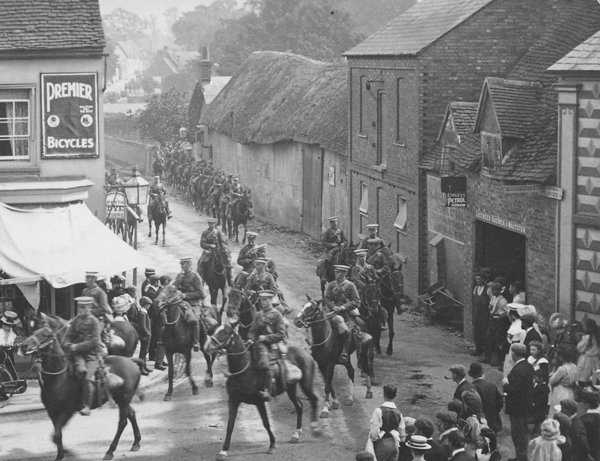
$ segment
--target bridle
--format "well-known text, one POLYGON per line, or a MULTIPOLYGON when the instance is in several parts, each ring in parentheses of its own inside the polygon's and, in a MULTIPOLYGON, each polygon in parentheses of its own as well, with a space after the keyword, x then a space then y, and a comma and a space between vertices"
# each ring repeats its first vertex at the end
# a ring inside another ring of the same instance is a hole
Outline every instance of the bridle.
MULTIPOLYGON (((232 345, 235 338, 238 334, 232 328, 231 333, 228 337, 226 341, 222 343, 216 338, 212 335, 209 336, 210 340, 216 344, 215 350, 221 355, 232 356, 238 356, 246 354, 249 350, 252 345, 250 341, 243 351, 237 352, 228 352, 229 347, 232 345)), ((238 375, 243 373, 248 370, 250 366, 252 361, 248 359, 248 362, 245 367, 241 370, 234 373, 226 372, 222 373, 227 377, 238 375)), ((216 359, 220 362, 217 355, 216 359)))
MULTIPOLYGON (((165 326, 166 325, 172 325, 176 323, 177 323, 181 316, 181 310, 182 310, 178 303, 177 304, 173 303, 167 304, 167 308, 171 306, 173 306, 177 308, 177 314, 178 314, 175 320, 171 322, 168 321, 168 318, 165 318, 165 326)), ((166 317, 167 312, 166 314, 165 312, 165 317, 166 317)))
POLYGON ((60 354, 52 354, 43 350, 55 341, 58 343, 57 334, 69 326, 68 322, 55 333, 48 325, 42 328, 48 328, 52 334, 48 339, 43 342, 34 334, 27 338, 33 340, 36 344, 28 351, 28 355, 31 354, 53 357, 62 357, 65 361, 65 365, 63 369, 57 372, 50 372, 43 369, 40 359, 38 357, 40 371, 42 374, 51 375, 59 375, 65 372, 68 367, 68 361, 64 352, 60 354))
MULTIPOLYGON (((301 325, 307 330, 313 325, 330 320, 333 316, 337 315, 335 312, 330 314, 324 314, 322 318, 318 318, 323 311, 322 304, 319 306, 319 302, 311 300, 303 308, 300 312, 300 317, 297 317, 297 319, 301 325), (314 306, 314 312, 311 316, 307 316, 305 311, 308 304, 314 306)), ((334 328, 330 328, 329 332, 324 341, 320 343, 311 343, 307 338, 307 343, 312 347, 317 347, 327 343, 331 336, 334 328)))

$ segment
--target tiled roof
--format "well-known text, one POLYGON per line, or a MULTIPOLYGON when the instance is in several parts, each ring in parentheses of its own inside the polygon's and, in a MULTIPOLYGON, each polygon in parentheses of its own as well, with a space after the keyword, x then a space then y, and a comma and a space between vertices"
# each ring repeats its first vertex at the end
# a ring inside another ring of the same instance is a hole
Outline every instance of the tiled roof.
POLYGON ((98 0, 0 0, 0 51, 45 50, 104 48, 105 42, 98 0))
POLYGON ((457 133, 461 138, 471 132, 472 132, 474 123, 477 113, 478 103, 474 102, 455 102, 450 103, 448 107, 449 112, 451 113, 455 129, 457 133))
MULTIPOLYGON (((487 90, 497 117, 500 129, 500 134, 504 137, 513 137, 523 139, 527 136, 531 128, 531 123, 535 118, 536 114, 540 109, 540 103, 541 85, 536 82, 528 82, 513 80, 508 80, 488 77, 484 84, 484 92, 487 90)), ((482 106, 479 111, 483 110, 482 106)))
POLYGON ((375 55, 414 55, 450 31, 494 0, 422 0, 378 31, 344 54, 348 56, 375 55))
POLYGON ((464 137, 459 146, 458 146, 449 150, 451 160, 459 167, 464 170, 475 171, 479 171, 481 164, 481 137, 480 133, 470 133, 464 137))
POLYGON ((209 84, 203 84, 203 91, 205 99, 205 103, 207 104, 211 103, 229 81, 233 77, 229 76, 212 76, 209 84))
POLYGON ((579 45, 553 65, 548 70, 552 72, 575 71, 600 71, 600 30, 598 32, 579 45))

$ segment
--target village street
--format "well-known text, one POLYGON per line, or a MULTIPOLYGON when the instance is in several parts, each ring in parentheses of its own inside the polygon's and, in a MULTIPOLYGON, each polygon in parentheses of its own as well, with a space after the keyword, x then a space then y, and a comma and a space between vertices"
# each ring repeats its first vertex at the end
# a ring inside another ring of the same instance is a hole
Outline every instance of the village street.
MULTIPOLYGON (((383 402, 381 386, 384 382, 397 384, 399 392, 396 402, 404 415, 414 417, 425 415, 435 420, 435 413, 445 408, 453 393, 455 384, 444 378, 450 365, 460 362, 468 367, 473 358, 468 355, 467 344, 455 333, 438 326, 426 326, 422 316, 405 312, 401 317, 396 317, 397 336, 394 342, 395 351, 392 357, 375 358, 376 383, 373 400, 365 400, 365 387, 361 378, 357 378, 355 404, 331 411, 329 419, 321 419, 325 436, 317 439, 312 436, 309 428, 308 401, 303 399, 305 411, 303 435, 298 446, 287 443, 294 430, 295 416, 292 404, 284 394, 269 405, 272 428, 277 439, 277 452, 270 460, 352 460, 355 453, 363 449, 366 441, 369 420, 375 407, 383 402)), ((192 396, 189 381, 179 374, 172 402, 163 402, 163 396, 166 391, 166 371, 157 371, 141 380, 152 380, 152 384, 145 389, 145 402, 133 401, 142 436, 141 449, 138 453, 128 451, 133 440, 131 426, 126 427, 115 455, 121 459, 150 460, 212 460, 220 450, 227 426, 227 399, 223 372, 226 368, 225 358, 215 365, 215 386, 207 390, 203 384, 205 365, 201 354, 194 354, 193 374, 201 389, 198 396, 192 396)), ((262 222, 251 221, 250 228, 259 232, 258 243, 269 243, 268 255, 276 261, 280 275, 279 284, 294 312, 288 317, 293 318, 305 300, 306 293, 315 297, 320 296, 318 280, 314 271, 315 258, 308 251, 311 246, 308 238, 262 222)), ((159 274, 175 275, 179 268, 179 257, 188 255, 197 259, 201 253, 198 243, 201 232, 206 226, 206 217, 194 212, 191 206, 178 195, 170 194, 170 203, 174 216, 167 226, 167 246, 155 245, 147 236, 147 220, 139 228, 139 250, 144 256, 147 267, 154 267, 159 274)), ((49 460, 55 457, 55 447, 51 440, 52 426, 44 411, 0 415, 0 429, 2 437, 0 460, 49 460)), ((87 460, 102 458, 116 430, 118 412, 106 406, 93 412, 90 418, 75 415, 63 432, 65 447, 71 451, 68 459, 87 460)), ((233 435, 229 460, 265 460, 268 438, 254 407, 242 406, 233 435)), ((338 367, 334 383, 339 392, 340 403, 345 401, 349 390, 344 368, 338 367)), ((291 326, 292 343, 306 347, 305 332, 291 326)), ((504 430, 501 441, 504 456, 509 455, 512 447, 504 430)), ((316 389, 321 409, 324 395, 322 380, 319 374, 316 389)), ((234 262, 241 246, 230 242, 234 262)), ((500 374, 495 370, 488 372, 489 378, 499 382, 500 374)), ((387 344, 387 332, 382 339, 387 344)))

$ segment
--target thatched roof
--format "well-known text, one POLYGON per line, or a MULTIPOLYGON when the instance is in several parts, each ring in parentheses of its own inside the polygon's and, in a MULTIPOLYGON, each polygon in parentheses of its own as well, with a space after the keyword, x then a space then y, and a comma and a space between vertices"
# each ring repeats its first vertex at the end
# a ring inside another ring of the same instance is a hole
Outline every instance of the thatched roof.
POLYGON ((227 135, 242 144, 254 143, 267 144, 284 141, 293 141, 312 144, 319 144, 324 148, 343 154, 347 154, 349 92, 348 87, 348 70, 346 66, 325 63, 289 53, 273 52, 254 52, 244 63, 212 103, 204 108, 201 122, 210 128, 227 135))

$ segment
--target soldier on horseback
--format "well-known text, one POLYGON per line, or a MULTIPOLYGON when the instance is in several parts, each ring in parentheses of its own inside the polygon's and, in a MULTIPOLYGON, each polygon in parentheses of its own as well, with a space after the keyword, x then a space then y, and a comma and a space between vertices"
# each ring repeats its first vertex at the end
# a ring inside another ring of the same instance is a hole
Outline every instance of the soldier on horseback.
MULTIPOLYGON (((234 175, 233 181, 230 192, 230 201, 227 206, 226 213, 227 219, 232 219, 232 211, 238 204, 243 197, 245 193, 242 186, 239 182, 239 177, 234 175)), ((248 219, 252 219, 254 216, 250 208, 248 208, 248 219)), ((249 191, 246 192, 249 193, 249 191)))
MULTIPOLYGON (((180 258, 180 263, 182 270, 177 276, 173 284, 182 294, 182 299, 186 301, 193 309, 202 315, 203 314, 201 306, 201 301, 204 299, 205 295, 203 288, 203 282, 199 275, 196 272, 192 271, 192 258, 190 257, 180 258)), ((199 331, 197 336, 195 335, 196 340, 194 344, 195 350, 199 350, 199 331)))
POLYGON ((117 168, 112 168, 110 174, 106 179, 106 183, 111 186, 117 186, 122 184, 122 180, 120 179, 119 174, 116 169, 117 168))
POLYGON ((257 253, 257 258, 262 258, 267 260, 267 264, 266 269, 272 276, 276 282, 278 278, 278 274, 274 260, 266 255, 266 250, 267 244, 261 244, 256 247, 257 253))
POLYGON ((200 277, 204 278, 206 267, 214 250, 219 247, 228 246, 220 230, 216 227, 217 219, 215 218, 208 218, 208 229, 203 232, 201 236, 200 243, 201 248, 204 250, 198 263, 198 270, 200 277))
POLYGON ((214 169, 212 163, 213 163, 212 161, 208 161, 206 166, 203 171, 203 174, 207 176, 212 176, 214 173, 214 169))
MULTIPOLYGON (((380 278, 374 266, 366 262, 367 249, 359 249, 354 251, 356 255, 356 264, 351 269, 349 278, 355 285, 359 293, 362 293, 364 288, 370 281, 379 282, 380 278)), ((388 315, 386 310, 379 304, 377 314, 379 320, 381 331, 388 329, 386 325, 388 315)))
POLYGON ((267 389, 269 389, 271 380, 270 371, 270 360, 269 349, 277 349, 280 343, 279 350, 285 355, 286 349, 285 343, 283 344, 285 336, 285 326, 283 317, 280 312, 273 307, 272 300, 275 294, 273 291, 265 290, 260 290, 258 294, 260 301, 261 311, 258 312, 248 334, 248 339, 254 344, 253 351, 254 364, 261 375, 260 378, 260 395, 263 401, 270 401, 271 397, 267 389))
MULTIPOLYGON (((160 176, 154 176, 153 178, 154 182, 151 185, 149 189, 149 195, 151 198, 150 202, 148 206, 148 214, 151 214, 150 210, 155 206, 156 199, 155 197, 160 193, 162 193, 165 198, 167 193, 165 186, 160 182, 160 176)), ((171 219, 172 217, 170 210, 168 201, 165 199, 165 205, 167 213, 168 219, 171 219)))
POLYGON ((168 284, 162 292, 163 302, 160 306, 160 325, 158 331, 159 345, 162 345, 162 332, 167 320, 165 310, 169 305, 179 305, 184 312, 184 317, 185 323, 191 324, 193 328, 194 341, 193 348, 196 352, 200 350, 199 337, 200 339, 200 330, 198 318, 192 307, 184 298, 183 294, 176 288, 174 284, 168 284))
POLYGON ((383 278, 390 270, 389 263, 385 256, 379 251, 382 240, 379 238, 374 238, 372 239, 367 239, 367 248, 366 261, 374 267, 379 278, 383 278))
POLYGON ((255 269, 248 277, 244 287, 244 291, 253 304, 256 302, 256 294, 261 291, 265 290, 269 290, 276 294, 277 288, 274 278, 267 270, 267 264, 268 260, 265 258, 258 258, 254 260, 255 269))
POLYGON ((101 344, 101 329, 99 321, 91 312, 92 306, 94 302, 94 298, 87 296, 83 296, 74 299, 77 303, 77 315, 71 322, 66 333, 63 348, 64 352, 72 357, 75 364, 77 375, 82 381, 82 399, 84 406, 80 411, 80 415, 89 416, 91 412, 92 400, 94 392, 94 376, 99 364, 98 350, 101 344))
POLYGON ((327 250, 324 256, 322 273, 327 274, 330 266, 335 257, 339 252, 342 247, 347 245, 348 243, 343 231, 338 226, 338 216, 329 217, 330 228, 325 231, 322 236, 321 241, 322 244, 327 250))
POLYGON ((253 267, 253 261, 257 256, 257 252, 255 242, 256 238, 258 234, 255 232, 248 231, 246 235, 248 242, 245 246, 241 248, 238 256, 237 263, 238 265, 242 266, 244 272, 249 274, 253 267))
POLYGON ((367 250, 368 248, 368 240, 371 239, 375 239, 379 238, 380 242, 379 247, 382 248, 385 246, 385 242, 381 239, 380 238, 378 234, 379 224, 367 224, 367 227, 369 234, 366 238, 363 239, 360 245, 359 249, 363 249, 367 250))
POLYGON ((106 292, 99 287, 97 283, 98 277, 98 272, 87 271, 86 274, 86 286, 81 293, 83 297, 92 297, 92 304, 90 311, 93 315, 100 319, 104 319, 109 324, 112 319, 112 310, 108 302, 108 298, 106 292))
POLYGON ((351 327, 355 328, 355 323, 351 316, 358 316, 358 309, 360 305, 360 298, 356 286, 350 281, 346 277, 349 267, 342 265, 334 265, 335 280, 328 284, 325 291, 324 304, 330 313, 334 312, 337 314, 331 318, 331 324, 338 332, 343 340, 343 350, 339 357, 339 363, 347 363, 349 359, 348 353, 352 337, 351 332, 346 322, 350 323, 351 327))

